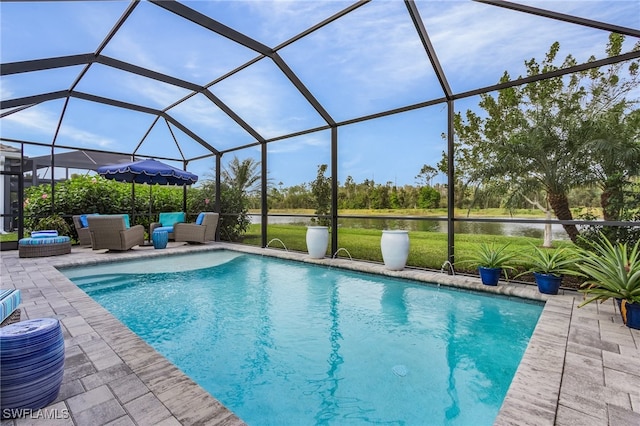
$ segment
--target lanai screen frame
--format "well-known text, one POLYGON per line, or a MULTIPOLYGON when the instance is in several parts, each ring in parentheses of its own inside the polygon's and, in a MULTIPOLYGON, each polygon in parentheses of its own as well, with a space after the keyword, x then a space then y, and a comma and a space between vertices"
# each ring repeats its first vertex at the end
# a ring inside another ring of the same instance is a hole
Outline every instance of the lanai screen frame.
MULTIPOLYGON (((220 210, 221 159, 223 155, 255 146, 261 146, 261 246, 267 246, 268 207, 267 202, 267 144, 315 132, 331 130, 331 158, 330 171, 332 180, 331 227, 337 229, 338 219, 354 217, 338 215, 338 129, 343 126, 441 104, 447 105, 447 152, 448 156, 447 195, 447 259, 454 262, 454 222, 462 220, 454 218, 454 135, 453 122, 455 101, 533 82, 640 58, 640 51, 631 52, 559 70, 457 93, 453 93, 425 28, 416 4, 410 0, 404 2, 423 47, 435 72, 443 93, 440 98, 339 122, 335 121, 281 57, 278 51, 368 3, 370 0, 359 1, 275 47, 271 48, 229 27, 176 1, 153 0, 149 2, 256 52, 257 57, 205 85, 199 85, 100 54, 139 4, 139 0, 132 0, 107 36, 93 53, 1 64, 0 76, 78 65, 85 67, 69 89, 20 98, 1 101, 1 108, 8 111, 1 113, 0 118, 53 99, 66 99, 51 144, 4 138, 0 140, 15 143, 50 147, 52 160, 51 168, 55 167, 55 149, 82 149, 86 151, 107 152, 140 157, 137 153, 143 141, 160 119, 172 124, 211 153, 186 159, 175 136, 182 159, 154 156, 158 159, 181 162, 186 171, 189 162, 215 156, 216 198, 214 208, 220 210), (264 137, 214 94, 208 88, 264 58, 269 58, 324 120, 325 125, 269 139, 264 137), (57 134, 65 115, 66 108, 71 97, 153 115, 155 119, 142 139, 132 152, 99 151, 71 146, 56 145, 57 134), (186 89, 192 93, 161 110, 81 92, 74 90, 93 63, 111 67, 186 89), (218 150, 173 117, 167 111, 198 93, 205 96, 252 137, 255 142, 223 150, 218 150)), ((640 39, 640 30, 610 24, 500 0, 472 0, 476 2, 607 31, 640 39)), ((338 250, 338 232, 331 234, 331 253, 338 250)), ((601 226, 631 226, 629 222, 599 222, 601 226)), ((23 232, 23 209, 19 205, 19 238, 23 232)), ((553 224, 586 224, 590 222, 552 220, 553 224)), ((499 221, 494 219, 475 219, 472 221, 499 221)), ((538 221, 517 220, 525 223, 538 221)))

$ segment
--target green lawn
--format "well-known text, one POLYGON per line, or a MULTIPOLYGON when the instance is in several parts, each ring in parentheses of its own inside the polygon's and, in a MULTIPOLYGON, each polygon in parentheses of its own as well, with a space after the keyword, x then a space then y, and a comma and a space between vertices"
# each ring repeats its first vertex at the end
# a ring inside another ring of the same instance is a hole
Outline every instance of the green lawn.
MULTIPOLYGON (((447 233, 433 232, 409 231, 410 251, 407 263, 411 266, 433 269, 440 269, 447 257, 447 233)), ((347 249, 354 259, 383 262, 380 248, 381 230, 350 228, 340 228, 338 236, 338 247, 347 249)), ((494 242, 498 244, 509 244, 509 250, 519 253, 531 250, 531 245, 540 245, 543 241, 537 238, 470 234, 456 234, 455 243, 456 261, 462 261, 480 244, 484 242, 494 242)), ((288 250, 297 251, 306 251, 306 227, 297 225, 278 225, 268 225, 268 242, 274 238, 280 238, 288 250)), ((251 225, 242 243, 258 246, 261 244, 260 233, 260 225, 251 225)), ((269 246, 275 248, 282 248, 282 244, 274 240, 269 246)), ((568 242, 555 242, 555 246, 572 244, 568 242)), ((347 256, 342 250, 339 257, 347 256)), ((456 270, 464 270, 464 267, 458 266, 456 270)), ((327 256, 333 255, 327 250, 327 256)))
POLYGON ((0 234, 0 242, 15 241, 17 241, 18 240, 16 231, 11 233, 4 234, 0 234))

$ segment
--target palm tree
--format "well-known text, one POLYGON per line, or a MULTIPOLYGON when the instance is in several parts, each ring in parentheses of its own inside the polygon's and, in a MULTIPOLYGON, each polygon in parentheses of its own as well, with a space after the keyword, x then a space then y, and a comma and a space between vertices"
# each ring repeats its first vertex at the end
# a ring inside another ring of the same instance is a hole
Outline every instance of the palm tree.
POLYGON ((619 220, 625 204, 625 189, 629 184, 632 177, 640 175, 640 109, 625 115, 624 104, 621 103, 587 123, 591 131, 592 139, 587 142, 585 146, 591 160, 591 168, 594 179, 602 190, 600 200, 604 220, 613 221, 619 220))
POLYGON ((261 177, 259 169, 261 163, 252 158, 248 158, 241 161, 236 157, 234 157, 221 172, 222 178, 225 183, 238 190, 245 195, 257 192, 260 190, 260 181, 261 177))

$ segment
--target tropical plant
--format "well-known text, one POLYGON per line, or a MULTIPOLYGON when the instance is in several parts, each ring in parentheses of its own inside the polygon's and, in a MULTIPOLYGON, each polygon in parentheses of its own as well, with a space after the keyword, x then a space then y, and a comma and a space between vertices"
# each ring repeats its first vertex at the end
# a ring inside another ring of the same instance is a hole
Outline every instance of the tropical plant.
POLYGON ((591 126, 589 134, 592 139, 585 143, 585 148, 589 154, 593 178, 601 189, 600 202, 602 210, 604 221, 619 221, 628 204, 625 199, 627 191, 632 185, 633 177, 640 174, 640 122, 640 109, 626 114, 627 105, 621 103, 590 121, 586 126, 591 126))
POLYGON ((577 271, 575 265, 578 259, 574 250, 564 247, 557 249, 545 249, 532 245, 533 251, 529 253, 523 253, 526 270, 517 276, 521 276, 528 273, 539 273, 556 276, 569 275, 579 276, 581 273, 577 271))
POLYGON ((580 307, 597 300, 604 301, 610 298, 614 298, 627 301, 627 303, 640 303, 640 241, 631 247, 626 243, 613 243, 602 233, 600 240, 592 243, 591 250, 585 249, 580 250, 581 259, 577 266, 587 279, 581 286, 579 291, 585 294, 585 300, 578 306, 580 307))
POLYGON ((240 241, 247 230, 251 222, 248 214, 246 197, 239 189, 223 184, 221 187, 221 213, 219 225, 221 239, 229 241, 240 241))
POLYGON ((327 164, 322 164, 318 166, 317 178, 311 183, 311 189, 315 202, 315 213, 316 217, 313 222, 317 221, 317 224, 323 226, 329 226, 331 222, 327 216, 330 214, 331 198, 331 178, 324 176, 327 169, 327 164))
POLYGON ((506 250, 509 244, 499 245, 485 243, 481 243, 472 253, 469 258, 457 263, 468 264, 477 267, 483 284, 490 285, 497 285, 501 274, 504 273, 505 278, 508 279, 508 270, 515 270, 515 267, 509 263, 514 259, 515 254, 506 250))
MULTIPOLYGON (((231 185, 224 181, 220 186, 220 217, 218 225, 220 240, 229 241, 240 241, 244 235, 251 222, 248 212, 247 205, 247 197, 240 189, 231 185)), ((188 194, 188 211, 195 212, 215 211, 216 187, 215 181, 211 180, 203 180, 199 188, 190 188, 188 194)))
POLYGON ((515 257, 515 253, 507 251, 509 244, 500 245, 484 243, 481 243, 468 259, 463 260, 458 263, 467 264, 474 267, 497 268, 515 270, 514 266, 510 264, 515 257))
POLYGON ((247 158, 241 161, 235 155, 233 158, 221 172, 221 175, 224 182, 246 195, 259 191, 261 177, 259 168, 261 163, 252 158, 247 158))

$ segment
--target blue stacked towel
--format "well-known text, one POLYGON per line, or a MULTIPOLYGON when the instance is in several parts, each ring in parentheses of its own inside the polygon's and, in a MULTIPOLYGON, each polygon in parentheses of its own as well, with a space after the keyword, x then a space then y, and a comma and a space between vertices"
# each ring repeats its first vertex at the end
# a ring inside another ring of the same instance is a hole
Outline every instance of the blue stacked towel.
POLYGON ((38 230, 40 231, 35 231, 31 232, 31 238, 43 238, 58 237, 58 231, 56 230, 38 230))

